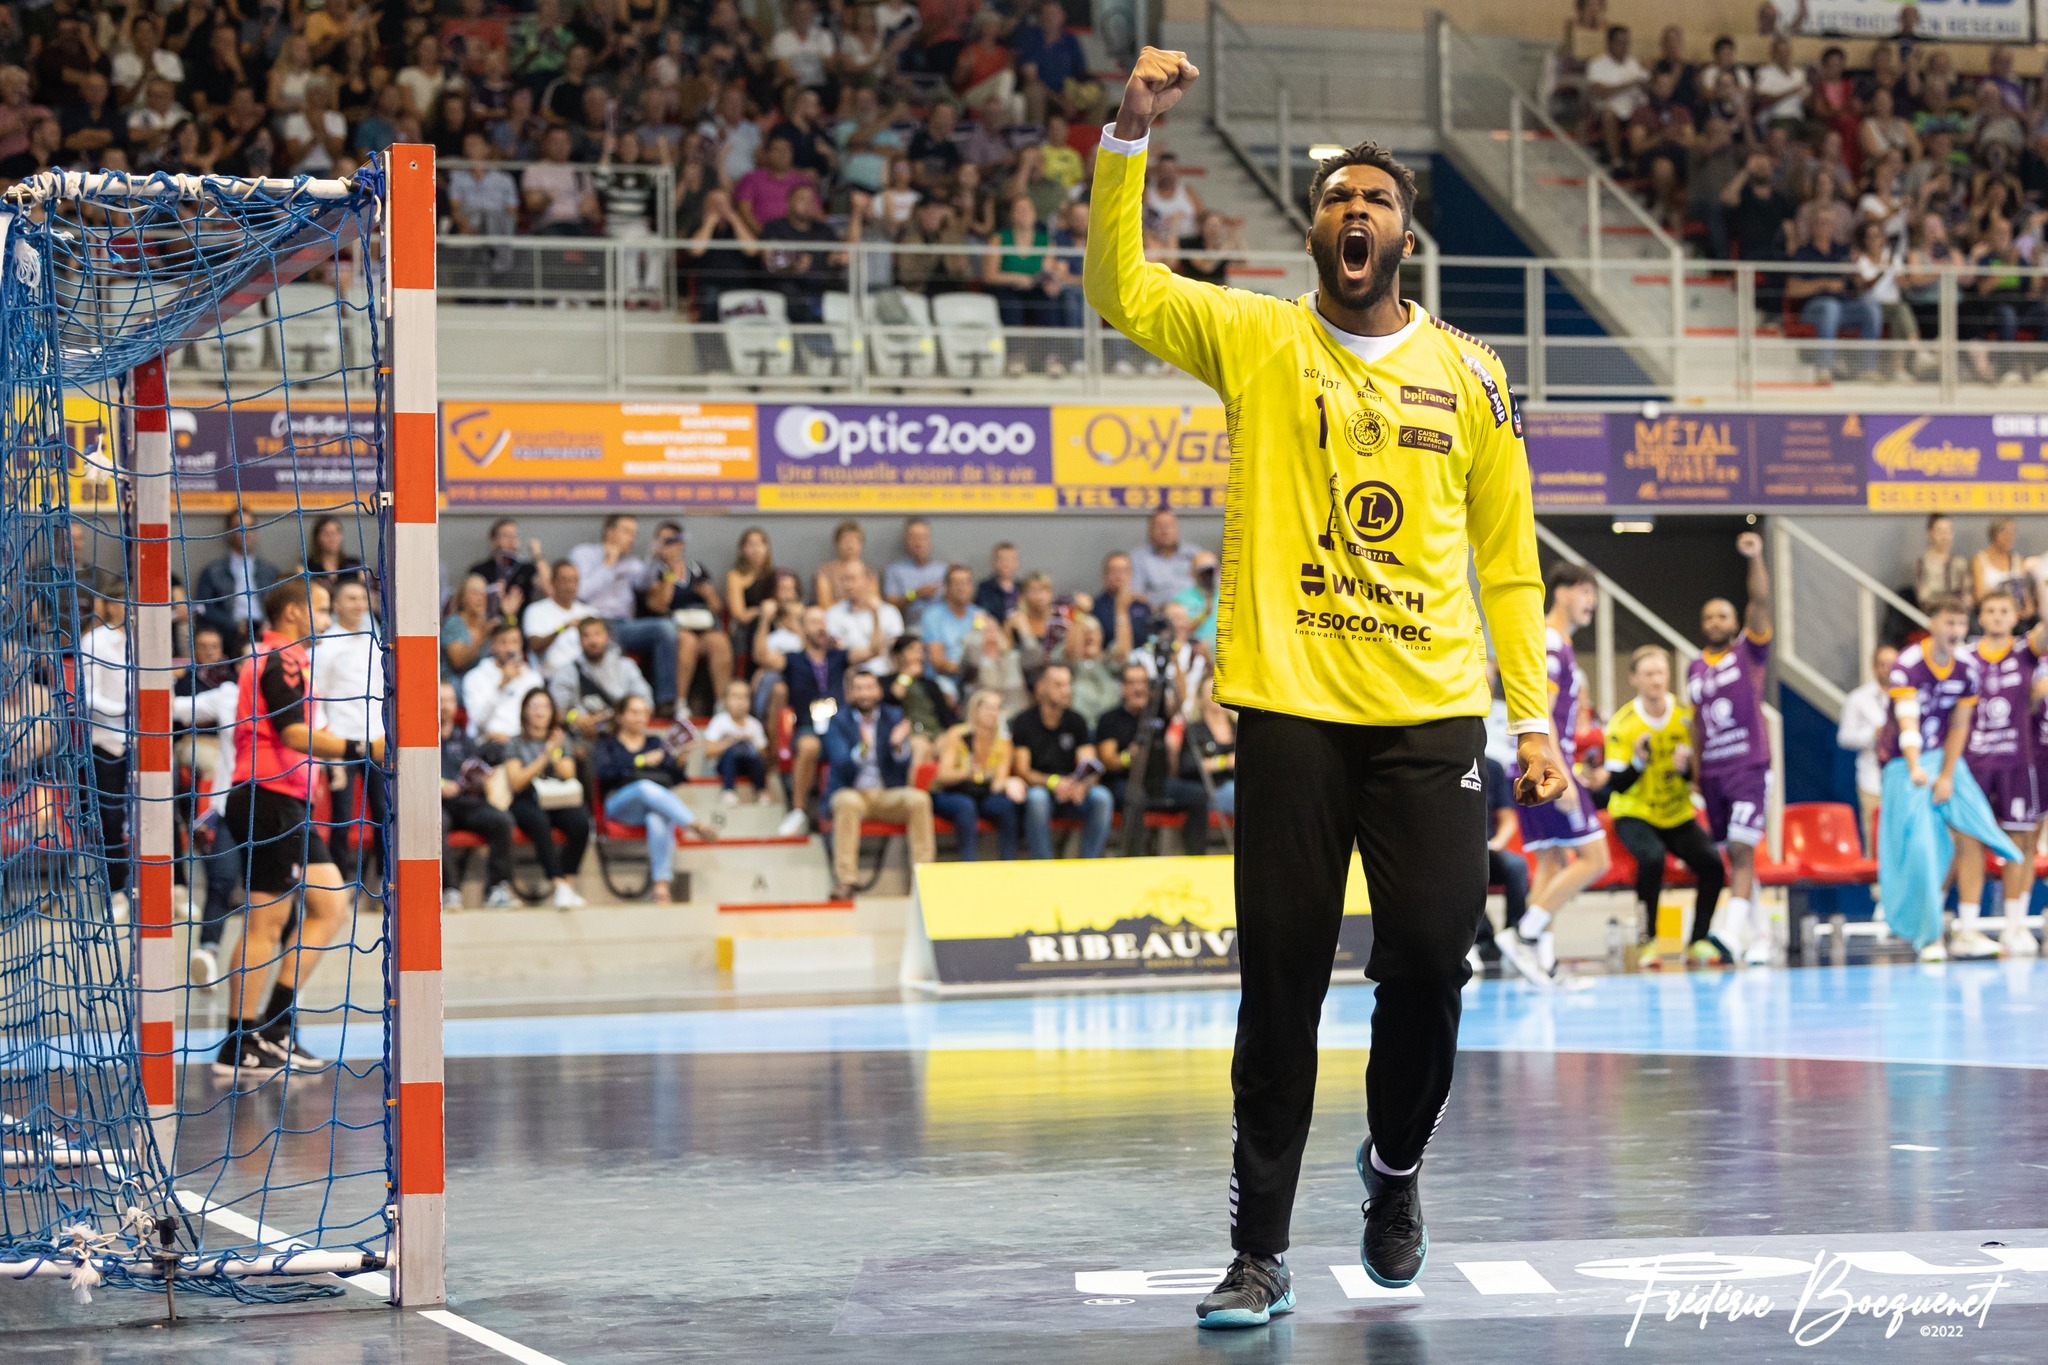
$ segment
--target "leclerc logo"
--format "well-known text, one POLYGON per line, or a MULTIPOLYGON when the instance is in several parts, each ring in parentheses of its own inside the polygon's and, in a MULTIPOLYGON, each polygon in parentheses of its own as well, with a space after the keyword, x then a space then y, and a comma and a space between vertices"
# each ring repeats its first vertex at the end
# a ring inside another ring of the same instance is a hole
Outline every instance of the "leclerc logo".
POLYGON ((1386 540, 1397 532, 1402 522, 1404 511, 1402 501, 1397 491, 1384 482, 1366 481, 1353 486, 1345 496, 1344 507, 1361 540, 1369 544, 1386 540))

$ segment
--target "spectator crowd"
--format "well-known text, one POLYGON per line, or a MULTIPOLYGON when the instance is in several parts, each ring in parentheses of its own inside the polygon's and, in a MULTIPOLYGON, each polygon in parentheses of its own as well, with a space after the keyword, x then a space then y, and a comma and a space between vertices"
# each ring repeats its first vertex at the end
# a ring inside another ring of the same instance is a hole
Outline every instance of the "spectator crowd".
POLYGON ((1769 5, 1759 20, 1768 57, 1745 63, 1732 36, 1695 44, 1678 23, 1665 25, 1648 54, 1628 26, 1606 24, 1603 0, 1581 0, 1565 36, 1550 94, 1553 110, 1579 131, 1614 176, 1640 193, 1664 227, 1720 260, 1803 263, 1819 268, 1759 273, 1757 303, 1763 317, 1783 314, 1826 341, 1851 330, 1863 339, 1905 343, 1848 363, 1824 346, 1812 357, 1823 371, 1888 369, 1892 378, 1931 367, 1934 359, 1914 344, 1937 330, 1941 267, 1958 267, 1958 327, 1975 380, 2012 382, 2025 376, 1994 344, 2048 335, 2048 280, 2012 273, 2036 265, 2048 213, 2048 82, 2017 74, 2014 48, 1964 48, 1920 39, 1915 7, 1903 6, 1900 32, 1881 40, 1798 41, 1818 56, 1802 59, 1769 5))
MULTIPOLYGON (((1060 0, 999 5, 976 0, 795 0, 743 10, 737 0, 544 0, 508 7, 481 0, 131 0, 0 7, 0 186, 49 167, 199 174, 344 176, 393 141, 432 142, 443 161, 443 232, 458 235, 606 236, 649 243, 626 256, 630 302, 656 305, 657 251, 674 252, 688 310, 715 321, 719 293, 740 287, 783 291, 795 322, 812 322, 850 244, 896 243, 957 248, 957 255, 869 253, 869 287, 932 293, 974 288, 994 295, 1008 326, 1079 327, 1087 177, 1110 101, 1060 0)), ((1146 214, 1156 254, 1191 274, 1220 282, 1236 227, 1210 211, 1164 150, 1155 158, 1146 214)))

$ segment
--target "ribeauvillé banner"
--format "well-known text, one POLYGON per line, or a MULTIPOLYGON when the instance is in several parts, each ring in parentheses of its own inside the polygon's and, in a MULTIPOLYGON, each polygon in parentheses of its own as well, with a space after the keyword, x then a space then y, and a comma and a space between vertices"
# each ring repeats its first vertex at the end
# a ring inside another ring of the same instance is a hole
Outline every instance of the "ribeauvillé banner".
MULTIPOLYGON (((1054 988, 1081 983, 1180 982, 1203 977, 1232 978, 1238 970, 1232 857, 1201 857, 925 864, 916 869, 912 920, 905 946, 903 983, 929 989, 1054 988)), ((1363 972, 1371 947, 1369 908, 1362 871, 1354 854, 1335 968, 1338 974, 1363 972)))

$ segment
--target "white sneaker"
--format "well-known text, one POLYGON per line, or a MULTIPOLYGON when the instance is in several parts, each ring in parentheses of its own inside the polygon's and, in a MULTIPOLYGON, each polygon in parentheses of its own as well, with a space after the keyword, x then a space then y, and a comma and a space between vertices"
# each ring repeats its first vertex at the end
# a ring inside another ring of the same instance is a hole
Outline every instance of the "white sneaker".
POLYGON ((504 908, 513 908, 517 903, 509 886, 501 884, 489 889, 484 902, 485 908, 499 909, 504 908))
POLYGON ((1503 960, 1510 964, 1527 980, 1537 986, 1548 989, 1554 984, 1549 973, 1542 964, 1539 954, 1540 940, 1533 942, 1524 938, 1512 927, 1496 935, 1496 942, 1502 952, 1503 960))
POLYGON ((205 988, 214 985, 219 979, 218 963, 215 954, 205 946, 195 946, 189 955, 188 980, 192 987, 205 988))
POLYGON ((733 807, 739 805, 739 796, 736 789, 726 788, 721 790, 720 799, 721 804, 727 807, 733 807))
POLYGON ((585 905, 586 901, 573 887, 565 884, 557 884, 553 891, 552 902, 553 908, 564 909, 577 908, 585 905))
POLYGON ((1951 957, 1963 960, 1975 960, 1998 957, 1999 948, 1996 943, 1974 926, 1957 927, 1952 934, 1951 957))
POLYGON ((1924 963, 1946 963, 1948 959, 1948 954, 1942 942, 1938 939, 1919 951, 1919 960, 1924 963))
POLYGON ((446 888, 443 893, 442 906, 445 911, 459 910, 463 908, 462 894, 458 888, 446 888))
POLYGON ((809 822, 806 814, 802 808, 792 808, 777 826, 777 834, 781 837, 792 837, 804 835, 809 832, 809 822))
POLYGON ((2026 925, 2015 923, 2009 923, 2001 935, 2000 946, 2004 955, 2010 957, 2037 957, 2040 953, 2040 945, 2026 925))
POLYGON ((1742 960, 1745 966, 1759 967, 1773 965, 1773 946, 1769 935, 1758 935, 1746 948, 1742 960))

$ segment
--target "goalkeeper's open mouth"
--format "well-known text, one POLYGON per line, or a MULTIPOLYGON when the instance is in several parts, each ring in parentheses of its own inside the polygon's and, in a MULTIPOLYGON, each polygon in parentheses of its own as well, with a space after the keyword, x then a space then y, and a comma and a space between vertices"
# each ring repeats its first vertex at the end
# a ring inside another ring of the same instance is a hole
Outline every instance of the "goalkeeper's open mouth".
POLYGON ((1369 279, 1372 258, 1375 244, 1369 227, 1362 223, 1353 223, 1341 228, 1338 235, 1338 260, 1344 283, 1352 285, 1362 285, 1369 279))

